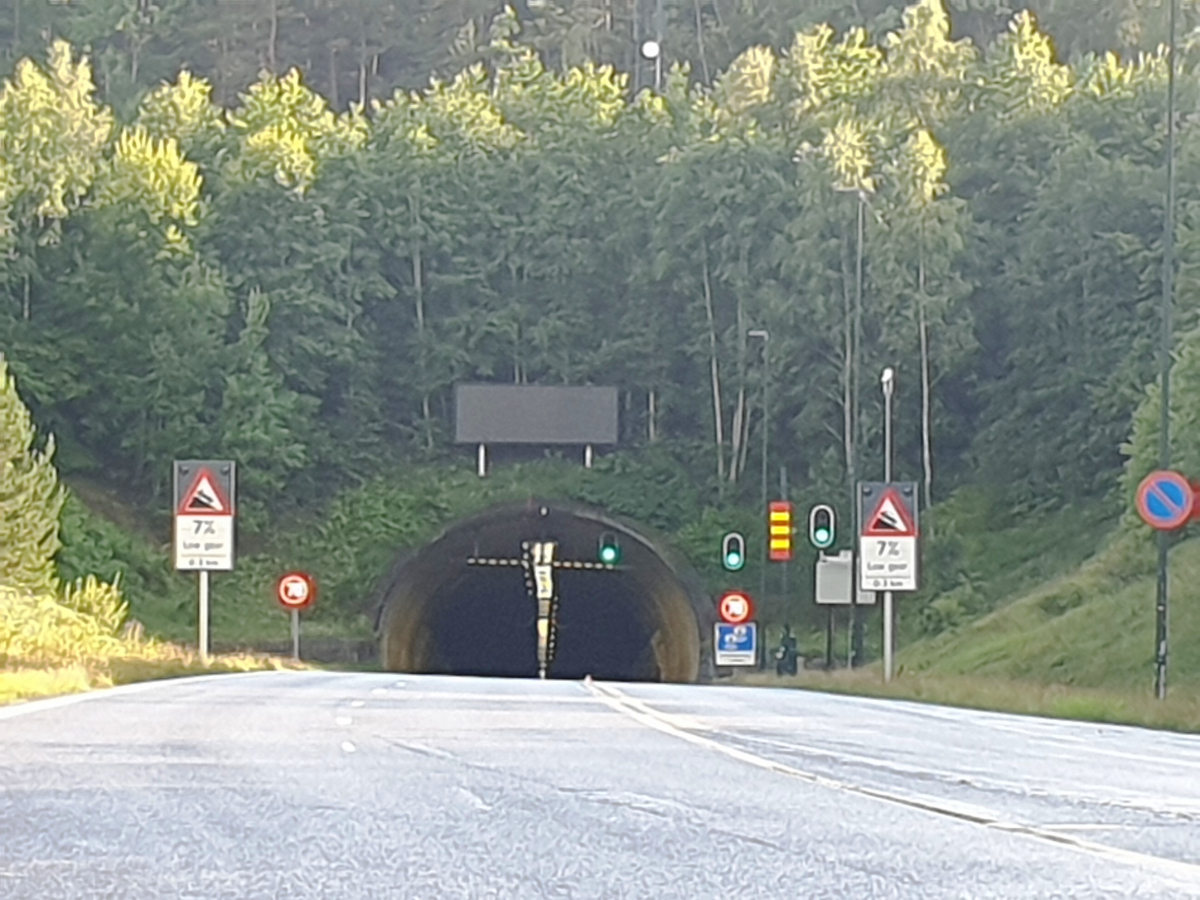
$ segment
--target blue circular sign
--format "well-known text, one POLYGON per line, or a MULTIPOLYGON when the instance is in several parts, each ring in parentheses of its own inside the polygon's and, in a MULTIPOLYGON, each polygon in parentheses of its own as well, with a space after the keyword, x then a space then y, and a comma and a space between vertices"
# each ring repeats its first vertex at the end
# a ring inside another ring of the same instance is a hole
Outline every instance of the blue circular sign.
POLYGON ((1150 473, 1140 484, 1136 496, 1137 510, 1142 519, 1152 527, 1161 530, 1173 530, 1180 527, 1188 521, 1192 514, 1194 502, 1194 491, 1187 479, 1179 473, 1168 470, 1161 470, 1150 473))

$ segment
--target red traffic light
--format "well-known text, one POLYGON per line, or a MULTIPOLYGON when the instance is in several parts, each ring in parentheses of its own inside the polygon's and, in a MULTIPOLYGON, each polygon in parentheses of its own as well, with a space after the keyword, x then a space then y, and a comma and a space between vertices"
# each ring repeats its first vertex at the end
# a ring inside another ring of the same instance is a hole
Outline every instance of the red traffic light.
POLYGON ((742 624, 751 620, 754 615, 754 604, 749 595, 741 591, 727 591, 720 599, 718 606, 718 614, 724 623, 731 624, 742 624))
POLYGON ((317 593, 316 583, 312 576, 303 572, 291 572, 284 575, 278 580, 276 588, 276 598, 282 607, 289 610, 301 610, 309 607, 315 602, 317 593))

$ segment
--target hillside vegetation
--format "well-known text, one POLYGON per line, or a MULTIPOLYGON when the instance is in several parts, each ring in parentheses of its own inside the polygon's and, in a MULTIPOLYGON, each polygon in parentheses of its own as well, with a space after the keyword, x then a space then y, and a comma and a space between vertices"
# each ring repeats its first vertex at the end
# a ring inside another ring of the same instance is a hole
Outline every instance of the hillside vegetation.
MULTIPOLYGON (((944 635, 947 658, 987 667, 952 643, 972 622, 1086 559, 1108 531, 1131 536, 1140 526, 1120 517, 1140 476, 1155 464, 1157 314, 1161 285, 1166 57, 1150 42, 1162 23, 1146 3, 1088 18, 1070 1, 1048 4, 1043 20, 991 2, 819 3, 795 21, 774 11, 760 41, 731 25, 693 65, 669 67, 655 89, 599 45, 556 45, 524 10, 490 11, 417 90, 367 94, 370 77, 403 84, 380 47, 354 63, 364 103, 347 106, 339 61, 295 56, 296 18, 283 22, 279 46, 261 45, 261 10, 208 23, 230 39, 221 66, 187 55, 196 3, 150 13, 135 47, 67 4, 42 8, 56 39, 43 48, 9 22, 13 69, 0 94, 0 342, 42 437, 36 445, 79 490, 66 498, 32 469, 17 509, 35 550, 3 560, 0 575, 31 579, 21 590, 40 598, 92 574, 120 591, 150 632, 181 641, 194 635, 192 582, 169 569, 171 460, 184 457, 238 460, 238 571, 213 580, 216 633, 252 640, 287 629, 269 594, 280 570, 303 564, 322 580, 322 602, 309 618, 310 633, 368 635, 374 591, 394 554, 488 503, 540 494, 592 502, 654 529, 688 555, 715 589, 730 582, 715 563, 722 531, 762 532, 758 453, 767 446, 770 492, 782 473, 798 506, 833 501, 848 547, 852 484, 883 472, 881 370, 894 367, 896 477, 919 482, 925 538, 925 590, 904 602, 904 642, 944 635), (454 443, 453 388, 473 382, 614 385, 620 393, 621 443, 589 472, 555 458, 505 465, 483 483, 454 443), (64 37, 86 34, 102 54, 91 60, 64 37)), ((1200 122, 1195 59, 1179 58, 1180 148, 1173 459, 1200 475, 1200 122)), ((797 622, 818 641, 820 622, 809 605, 812 553, 798 559, 786 598, 773 569, 759 607, 768 623, 797 622)), ((1078 614, 1070 601, 1046 630, 1078 614)), ((313 20, 309 37, 341 26, 313 20)))

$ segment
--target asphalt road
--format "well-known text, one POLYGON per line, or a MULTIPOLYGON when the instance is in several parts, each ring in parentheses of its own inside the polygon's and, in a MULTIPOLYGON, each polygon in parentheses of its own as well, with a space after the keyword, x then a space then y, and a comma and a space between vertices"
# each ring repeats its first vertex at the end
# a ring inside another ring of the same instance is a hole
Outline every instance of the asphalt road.
POLYGON ((780 690, 454 678, 351 673, 255 673, 157 683, 0 709, 0 899, 174 898, 520 898, 1007 898, 1200 896, 1200 737, 780 690))

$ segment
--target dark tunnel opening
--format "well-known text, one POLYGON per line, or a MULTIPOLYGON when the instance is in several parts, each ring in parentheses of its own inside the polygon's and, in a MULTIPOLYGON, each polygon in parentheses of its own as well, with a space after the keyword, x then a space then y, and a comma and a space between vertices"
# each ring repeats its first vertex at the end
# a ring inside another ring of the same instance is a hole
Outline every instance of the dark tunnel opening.
MULTIPOLYGON (((471 570, 444 586, 440 596, 433 597, 430 625, 433 640, 430 668, 447 673, 517 677, 537 676, 536 604, 529 598, 521 572, 511 568, 471 570)), ((548 670, 548 677, 581 678, 587 675, 606 680, 657 680, 662 676, 652 650, 653 629, 637 596, 637 585, 622 572, 563 572, 560 576, 556 650, 548 670)))
POLYGON ((450 526, 440 537, 397 563, 382 594, 377 623, 383 666, 394 671, 521 677, 538 676, 538 603, 529 549, 536 543, 553 542, 555 555, 553 652, 545 677, 632 680, 697 681, 704 633, 711 630, 712 605, 694 572, 656 542, 625 523, 616 522, 599 511, 573 506, 530 503, 492 509, 450 526), (615 534, 620 538, 621 560, 614 569, 595 565, 602 536, 615 534))

